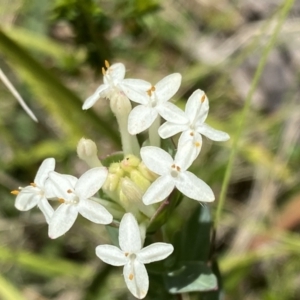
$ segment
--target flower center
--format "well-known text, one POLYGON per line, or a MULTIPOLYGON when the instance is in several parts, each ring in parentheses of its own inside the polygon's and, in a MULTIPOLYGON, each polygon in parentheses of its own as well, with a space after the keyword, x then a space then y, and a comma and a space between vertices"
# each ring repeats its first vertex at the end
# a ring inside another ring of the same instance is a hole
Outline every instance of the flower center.
POLYGON ((178 176, 181 169, 180 167, 175 165, 174 163, 171 167, 171 171, 170 173, 173 178, 176 178, 178 176))

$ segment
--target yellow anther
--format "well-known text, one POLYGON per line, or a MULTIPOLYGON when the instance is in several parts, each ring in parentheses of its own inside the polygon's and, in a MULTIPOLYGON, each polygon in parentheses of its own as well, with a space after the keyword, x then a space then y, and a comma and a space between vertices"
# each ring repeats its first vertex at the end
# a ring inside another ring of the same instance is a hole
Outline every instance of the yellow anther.
POLYGON ((65 203, 65 200, 63 198, 59 198, 58 201, 61 203, 65 203))
POLYGON ((36 187, 36 184, 35 183, 31 183, 29 184, 33 187, 36 187))
POLYGON ((111 66, 110 65, 108 61, 106 59, 104 62, 107 69, 111 66))
POLYGON ((134 276, 131 272, 131 274, 129 274, 129 280, 131 280, 135 277, 134 276))
POLYGON ((106 73, 106 71, 104 67, 102 67, 102 71, 103 77, 106 73))
POLYGON ((202 104, 205 100, 205 96, 206 98, 205 94, 204 94, 201 99, 202 104))
POLYGON ((196 142, 195 145, 196 147, 200 147, 201 144, 198 142, 196 142))
POLYGON ((150 86, 152 87, 148 90, 147 89, 147 94, 150 96, 148 97, 152 96, 152 92, 156 91, 155 90, 155 86, 150 86))
POLYGON ((14 190, 10 192, 12 193, 10 194, 17 195, 19 194, 19 191, 17 190, 14 190))

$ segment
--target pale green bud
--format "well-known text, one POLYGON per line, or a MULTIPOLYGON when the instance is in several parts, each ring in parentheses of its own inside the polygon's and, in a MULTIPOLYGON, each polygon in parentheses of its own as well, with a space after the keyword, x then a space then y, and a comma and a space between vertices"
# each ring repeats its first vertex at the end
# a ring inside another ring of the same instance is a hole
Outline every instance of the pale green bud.
POLYGON ((121 177, 116 174, 109 173, 105 182, 102 187, 102 188, 106 193, 107 191, 111 192, 115 191, 117 189, 119 182, 120 178, 121 177))
POLYGON ((155 181, 158 177, 158 175, 153 172, 149 170, 143 162, 141 162, 138 167, 138 169, 144 177, 148 179, 151 182, 155 181))
POLYGON ((133 182, 145 193, 148 188, 151 184, 151 182, 143 176, 141 172, 137 170, 132 170, 130 173, 130 177, 133 182))
POLYGON ((112 163, 109 167, 109 173, 112 173, 118 175, 120 177, 124 176, 124 170, 122 168, 120 163, 112 163))
POLYGON ((102 164, 97 155, 98 150, 96 145, 93 141, 89 139, 81 138, 78 143, 77 147, 77 151, 78 157, 87 163, 89 167, 93 168, 94 167, 98 167, 102 166, 102 164))
POLYGON ((131 154, 128 155, 127 154, 121 162, 121 166, 123 170, 127 172, 131 172, 131 170, 136 169, 140 163, 141 162, 139 158, 131 154))

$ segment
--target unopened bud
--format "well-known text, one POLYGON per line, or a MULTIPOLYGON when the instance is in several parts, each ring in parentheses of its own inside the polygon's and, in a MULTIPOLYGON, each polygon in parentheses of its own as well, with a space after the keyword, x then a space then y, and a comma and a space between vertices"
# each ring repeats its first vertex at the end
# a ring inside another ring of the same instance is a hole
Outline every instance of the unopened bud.
POLYGON ((130 179, 141 189, 144 194, 148 188, 151 184, 151 182, 142 175, 140 171, 136 170, 132 170, 130 173, 130 179))
POLYGON ((77 153, 80 159, 81 159, 87 163, 91 168, 95 167, 99 167, 102 166, 102 165, 97 155, 97 148, 96 143, 89 139, 81 138, 78 143, 77 148, 77 153))
POLYGON ((127 154, 121 162, 121 166, 123 170, 127 172, 131 172, 133 169, 137 168, 140 162, 140 159, 137 157, 131 154, 128 155, 127 154))
POLYGON ((148 179, 151 182, 155 181, 158 177, 158 175, 153 172, 149 170, 143 162, 141 162, 138 167, 138 169, 144 177, 148 179))

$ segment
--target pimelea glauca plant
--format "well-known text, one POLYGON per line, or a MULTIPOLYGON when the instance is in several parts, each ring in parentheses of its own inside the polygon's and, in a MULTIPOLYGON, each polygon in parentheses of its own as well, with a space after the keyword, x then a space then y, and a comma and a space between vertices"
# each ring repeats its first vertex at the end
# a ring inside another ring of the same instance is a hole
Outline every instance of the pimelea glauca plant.
POLYGON ((211 269, 214 265, 208 252, 210 248, 210 214, 206 203, 215 201, 214 193, 206 183, 188 170, 200 153, 203 135, 214 141, 227 141, 229 137, 227 133, 213 129, 205 123, 209 108, 208 98, 202 90, 198 89, 188 99, 184 112, 170 101, 181 85, 181 74, 175 73, 167 76, 154 85, 141 79, 125 79, 125 66, 121 63, 110 65, 106 60, 103 70, 103 83, 83 104, 83 110, 91 108, 99 98, 107 98, 118 122, 122 143, 122 153, 112 154, 101 162, 97 155, 97 145, 91 140, 82 138, 78 144, 77 151, 79 158, 85 161, 90 168, 79 179, 74 176, 55 172, 55 158, 48 158, 43 161, 33 182, 28 186, 11 192, 16 195, 15 207, 23 212, 37 206, 42 211, 49 226, 49 237, 53 239, 60 237, 70 229, 79 214, 92 222, 109 226, 118 229, 118 240, 112 239, 113 245, 98 245, 95 254, 105 263, 115 266, 123 266, 124 280, 130 292, 138 299, 143 299, 149 293, 155 300, 155 293, 178 294, 189 292, 203 292, 218 290, 217 277, 211 269), (199 208, 186 223, 183 229, 176 234, 173 241, 164 242, 164 236, 160 235, 161 240, 152 243, 154 233, 160 230, 183 197, 199 202, 199 208), (149 290, 149 277, 145 265, 162 259, 166 261, 154 264, 154 268, 149 267, 150 278, 156 278, 156 286, 149 290), (140 145, 135 135, 148 130, 148 138, 140 145), (177 148, 170 138, 180 132, 177 148), (59 202, 56 209, 51 205, 54 201, 59 202), (137 104, 132 109, 132 102, 137 104))

